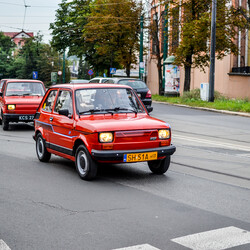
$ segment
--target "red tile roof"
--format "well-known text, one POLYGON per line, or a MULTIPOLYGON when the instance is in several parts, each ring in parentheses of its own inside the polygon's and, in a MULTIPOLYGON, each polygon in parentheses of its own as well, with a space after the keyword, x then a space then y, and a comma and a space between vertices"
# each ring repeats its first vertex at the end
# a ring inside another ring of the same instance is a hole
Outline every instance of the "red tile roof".
POLYGON ((9 36, 9 37, 13 38, 21 33, 24 33, 31 37, 35 36, 34 35, 33 32, 28 33, 24 31, 20 31, 22 32, 3 32, 5 36, 9 36))

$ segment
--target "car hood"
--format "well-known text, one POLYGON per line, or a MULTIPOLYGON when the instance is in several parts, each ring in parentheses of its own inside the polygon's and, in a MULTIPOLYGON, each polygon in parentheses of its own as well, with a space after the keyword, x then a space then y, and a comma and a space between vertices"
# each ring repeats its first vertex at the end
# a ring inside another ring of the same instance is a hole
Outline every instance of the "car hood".
POLYGON ((41 96, 13 96, 9 97, 7 96, 3 99, 5 99, 5 104, 27 104, 25 105, 29 104, 33 104, 32 105, 34 104, 39 105, 43 97, 41 96))
POLYGON ((113 116, 110 114, 103 115, 91 115, 86 117, 82 117, 77 121, 76 125, 76 129, 90 132, 115 131, 119 131, 140 130, 156 129, 165 128, 169 128, 169 124, 160 120, 151 117, 147 115, 133 114, 114 114, 113 116))

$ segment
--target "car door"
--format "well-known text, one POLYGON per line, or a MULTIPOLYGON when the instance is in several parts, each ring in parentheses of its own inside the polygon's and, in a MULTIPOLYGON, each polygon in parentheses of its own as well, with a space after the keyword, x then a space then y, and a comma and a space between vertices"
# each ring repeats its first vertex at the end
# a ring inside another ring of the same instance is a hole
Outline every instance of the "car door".
POLYGON ((40 114, 39 119, 36 120, 36 124, 42 129, 43 133, 43 137, 48 144, 50 141, 50 137, 53 132, 53 128, 50 121, 52 116, 53 116, 52 112, 54 107, 55 101, 57 94, 58 90, 56 89, 52 89, 54 90, 50 90, 45 100, 42 104, 42 106, 40 110, 40 114))
POLYGON ((73 106, 72 93, 70 90, 66 89, 60 89, 58 94, 52 115, 50 119, 50 123, 53 127, 53 131, 50 135, 50 148, 55 150, 61 153, 69 155, 72 155, 73 151, 73 136, 74 138, 73 131, 74 120, 73 117, 73 106), (64 114, 60 114, 60 110, 68 110, 69 112, 68 117, 64 114))

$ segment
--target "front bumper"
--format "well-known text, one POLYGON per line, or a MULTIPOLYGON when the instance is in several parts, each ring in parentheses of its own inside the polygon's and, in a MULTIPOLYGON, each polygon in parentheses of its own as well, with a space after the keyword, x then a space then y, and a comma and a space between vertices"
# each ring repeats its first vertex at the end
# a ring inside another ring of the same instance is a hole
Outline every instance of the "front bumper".
POLYGON ((4 114, 5 117, 7 122, 33 122, 34 118, 34 114, 4 114))
POLYGON ((123 162, 124 154, 143 153, 153 152, 157 151, 158 153, 158 158, 171 155, 176 151, 176 147, 172 145, 170 146, 161 147, 155 148, 144 149, 134 150, 93 150, 92 149, 91 154, 94 159, 98 161, 117 162, 123 162))

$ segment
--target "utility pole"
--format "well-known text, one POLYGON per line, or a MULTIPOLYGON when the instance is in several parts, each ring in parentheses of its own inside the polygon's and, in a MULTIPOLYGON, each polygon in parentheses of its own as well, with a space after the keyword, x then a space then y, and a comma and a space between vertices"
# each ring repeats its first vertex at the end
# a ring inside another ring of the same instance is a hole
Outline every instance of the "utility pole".
POLYGON ((139 61, 140 59, 139 68, 139 77, 141 80, 144 72, 143 56, 143 16, 141 16, 140 21, 140 56, 139 61))
POLYGON ((163 50, 163 85, 162 83, 163 87, 163 91, 165 91, 165 65, 164 61, 166 60, 168 53, 168 4, 165 5, 164 16, 164 36, 163 45, 164 43, 163 50))
POLYGON ((211 38, 210 57, 210 65, 209 84, 209 102, 214 102, 214 84, 215 66, 215 56, 216 38, 216 18, 217 0, 212 0, 212 10, 211 29, 211 38))
POLYGON ((63 53, 63 83, 65 83, 65 50, 63 53))

